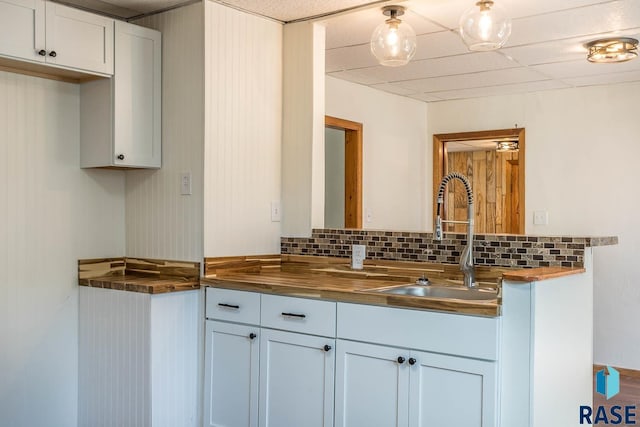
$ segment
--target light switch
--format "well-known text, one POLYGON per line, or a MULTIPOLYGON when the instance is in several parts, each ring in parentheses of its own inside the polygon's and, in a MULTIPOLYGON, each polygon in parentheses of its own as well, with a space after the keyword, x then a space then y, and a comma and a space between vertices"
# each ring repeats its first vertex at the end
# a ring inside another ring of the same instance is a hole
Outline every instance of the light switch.
POLYGON ((548 217, 548 211, 542 210, 538 211, 534 211, 534 225, 548 225, 549 218, 548 217))
POLYGON ((272 201, 271 204, 271 221, 274 222, 280 222, 281 220, 281 211, 280 202, 278 201, 272 201))
POLYGON ((185 173, 181 173, 180 176, 181 195, 191 195, 192 193, 192 182, 191 175, 190 171, 185 173))

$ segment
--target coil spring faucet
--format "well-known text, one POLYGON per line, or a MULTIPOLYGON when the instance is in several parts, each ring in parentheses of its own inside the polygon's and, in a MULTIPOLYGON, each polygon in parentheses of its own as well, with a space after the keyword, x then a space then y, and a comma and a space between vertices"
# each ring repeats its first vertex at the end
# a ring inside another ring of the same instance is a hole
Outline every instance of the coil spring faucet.
POLYGON ((467 244, 460 258, 460 268, 464 276, 464 285, 469 288, 475 288, 476 286, 473 259, 473 241, 474 221, 473 194, 470 183, 467 177, 457 172, 452 172, 443 177, 440 183, 437 195, 437 212, 434 236, 434 241, 441 241, 443 237, 442 224, 447 223, 467 224, 467 244), (466 190, 468 205, 468 217, 467 221, 442 220, 440 214, 441 206, 444 202, 444 193, 446 185, 453 179, 457 179, 462 182, 466 190))

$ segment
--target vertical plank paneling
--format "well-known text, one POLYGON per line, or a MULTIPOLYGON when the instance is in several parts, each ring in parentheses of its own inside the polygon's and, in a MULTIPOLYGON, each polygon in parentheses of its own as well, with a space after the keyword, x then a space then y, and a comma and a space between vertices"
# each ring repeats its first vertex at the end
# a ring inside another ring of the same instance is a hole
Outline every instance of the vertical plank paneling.
POLYGON ((126 172, 126 204, 127 256, 198 261, 202 259, 203 209, 203 96, 203 31, 202 2, 145 18, 135 23, 162 31, 163 48, 162 81, 163 116, 162 129, 163 150, 162 169, 153 171, 143 170, 126 172), (186 172, 192 173, 192 195, 180 195, 180 174, 186 172))
POLYGON ((205 114, 204 161, 206 165, 204 172, 204 256, 216 256, 269 253, 279 252, 280 223, 271 221, 271 201, 280 201, 280 191, 282 84, 282 25, 275 22, 241 12, 213 2, 205 2, 205 114))
POLYGON ((79 124, 80 110, 78 85, 15 74, 0 71, 0 367, 0 425, 15 426, 56 425, 73 427, 77 425, 78 397, 78 318, 77 259, 117 255, 124 251, 124 174, 118 171, 84 170, 79 167, 79 124))

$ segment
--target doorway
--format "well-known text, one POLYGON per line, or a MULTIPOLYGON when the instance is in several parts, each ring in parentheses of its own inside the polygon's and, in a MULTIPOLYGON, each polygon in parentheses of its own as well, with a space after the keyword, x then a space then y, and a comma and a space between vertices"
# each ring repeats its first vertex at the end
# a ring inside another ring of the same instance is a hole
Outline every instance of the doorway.
POLYGON ((325 116, 325 228, 362 228, 362 124, 347 120, 329 116, 325 116))

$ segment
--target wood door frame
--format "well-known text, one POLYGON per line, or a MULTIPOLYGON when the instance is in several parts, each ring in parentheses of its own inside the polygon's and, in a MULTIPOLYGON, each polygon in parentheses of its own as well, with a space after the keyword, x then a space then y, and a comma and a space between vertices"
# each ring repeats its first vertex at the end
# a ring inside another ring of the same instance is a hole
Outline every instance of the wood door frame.
POLYGON ((360 123, 325 115, 325 127, 341 130, 345 130, 345 211, 344 216, 345 228, 362 228, 362 141, 363 125, 360 123))
POLYGON ((519 152, 518 151, 519 169, 519 183, 518 187, 520 203, 519 220, 517 234, 524 234, 525 228, 525 128, 514 128, 508 129, 438 134, 433 134, 433 218, 436 218, 437 203, 436 199, 439 185, 444 175, 446 169, 447 159, 447 154, 445 150, 445 143, 451 141, 457 141, 500 138, 518 138, 519 152))

